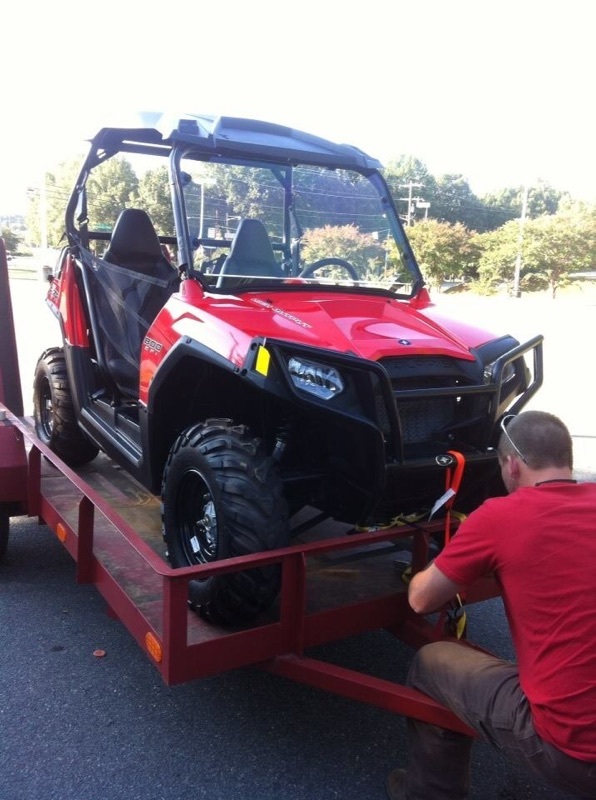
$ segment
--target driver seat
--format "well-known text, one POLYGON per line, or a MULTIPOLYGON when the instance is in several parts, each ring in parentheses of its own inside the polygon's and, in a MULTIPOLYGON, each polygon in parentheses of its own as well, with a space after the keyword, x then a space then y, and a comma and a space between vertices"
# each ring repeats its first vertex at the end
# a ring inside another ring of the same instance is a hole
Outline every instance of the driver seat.
POLYGON ((276 259, 268 234, 262 222, 257 219, 244 218, 240 222, 231 245, 230 252, 223 264, 217 284, 217 288, 236 286, 253 281, 244 281, 242 276, 250 276, 256 278, 284 278, 282 267, 276 259))
POLYGON ((138 397, 141 345, 148 329, 156 316, 172 293, 178 289, 180 280, 178 272, 164 255, 160 241, 148 214, 142 209, 127 208, 122 211, 114 226, 108 249, 103 257, 104 261, 115 266, 113 270, 104 269, 105 275, 103 286, 107 302, 101 303, 100 317, 103 358, 106 369, 122 395, 126 397, 138 397))

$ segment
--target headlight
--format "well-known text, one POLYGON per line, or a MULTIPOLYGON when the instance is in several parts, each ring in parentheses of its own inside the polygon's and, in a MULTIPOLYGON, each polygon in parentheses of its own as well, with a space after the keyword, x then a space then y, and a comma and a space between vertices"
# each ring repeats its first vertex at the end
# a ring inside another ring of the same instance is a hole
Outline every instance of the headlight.
POLYGON ((288 367, 291 378, 297 389, 307 392, 323 400, 328 400, 340 394, 344 387, 344 383, 339 373, 335 368, 301 359, 293 356, 288 362, 288 367))
MULTIPOLYGON (((516 374, 515 368, 513 362, 509 362, 503 369, 501 376, 501 382, 504 384, 511 380, 516 374)), ((484 383, 489 385, 492 381, 492 375, 494 367, 494 363, 485 365, 484 370, 484 383)))

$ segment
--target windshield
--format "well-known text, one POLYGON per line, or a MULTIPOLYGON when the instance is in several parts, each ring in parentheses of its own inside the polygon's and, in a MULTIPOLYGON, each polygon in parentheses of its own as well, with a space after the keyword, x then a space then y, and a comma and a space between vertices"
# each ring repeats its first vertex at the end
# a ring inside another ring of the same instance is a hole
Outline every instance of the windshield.
POLYGON ((180 162, 179 184, 183 201, 180 225, 184 227, 188 250, 184 257, 201 280, 210 290, 250 290, 267 282, 279 285, 303 284, 356 286, 389 290, 409 296, 419 275, 408 245, 392 206, 387 200, 387 188, 377 173, 369 177, 354 171, 301 165, 289 166, 238 163, 234 164, 197 161, 185 156, 180 162))

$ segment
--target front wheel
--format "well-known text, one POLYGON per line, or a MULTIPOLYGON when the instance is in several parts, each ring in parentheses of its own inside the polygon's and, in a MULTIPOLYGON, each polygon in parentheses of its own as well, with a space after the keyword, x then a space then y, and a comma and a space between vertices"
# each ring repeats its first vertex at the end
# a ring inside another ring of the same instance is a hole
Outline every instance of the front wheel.
MULTIPOLYGON (((169 561, 173 567, 194 566, 282 547, 289 542, 289 521, 282 483, 275 462, 264 453, 260 439, 253 437, 245 425, 235 425, 229 420, 211 419, 188 428, 177 439, 170 452, 164 473, 162 487, 163 513, 163 533, 169 561)), ((281 570, 279 564, 190 581, 188 602, 204 616, 215 622, 233 624, 246 622, 271 605, 279 591, 281 570)))

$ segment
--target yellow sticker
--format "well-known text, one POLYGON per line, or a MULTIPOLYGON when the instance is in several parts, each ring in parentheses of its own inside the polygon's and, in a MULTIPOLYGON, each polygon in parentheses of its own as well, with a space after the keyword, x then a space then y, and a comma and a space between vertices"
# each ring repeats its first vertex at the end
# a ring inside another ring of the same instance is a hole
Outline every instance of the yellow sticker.
POLYGON ((255 367, 256 371, 260 373, 265 376, 267 376, 269 368, 270 362, 270 354, 268 350, 263 346, 259 346, 255 367))

